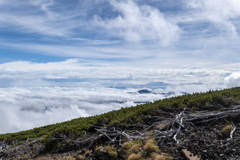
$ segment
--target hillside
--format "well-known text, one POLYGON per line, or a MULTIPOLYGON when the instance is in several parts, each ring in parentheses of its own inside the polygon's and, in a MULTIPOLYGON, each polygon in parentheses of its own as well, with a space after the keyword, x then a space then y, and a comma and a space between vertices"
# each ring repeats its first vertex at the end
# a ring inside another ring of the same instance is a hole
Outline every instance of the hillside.
MULTIPOLYGON (((17 146, 26 145, 21 149, 28 148, 28 151, 33 150, 35 144, 39 146, 39 149, 34 156, 28 157, 27 159, 42 155, 58 153, 57 154, 88 149, 95 153, 98 153, 96 147, 103 146, 102 150, 107 155, 109 150, 116 152, 117 156, 114 158, 128 159, 120 154, 128 154, 114 150, 120 150, 124 143, 131 142, 131 147, 136 143, 142 150, 145 154, 146 144, 150 143, 149 139, 154 139, 157 146, 156 153, 167 153, 175 158, 180 157, 184 155, 182 149, 186 148, 195 154, 195 152, 202 157, 211 155, 205 152, 211 144, 201 138, 208 137, 216 140, 216 145, 222 141, 229 139, 229 134, 233 130, 237 133, 236 128, 240 111, 237 106, 240 104, 240 87, 213 91, 211 90, 205 93, 196 93, 160 100, 154 102, 113 111, 103 114, 90 117, 74 119, 70 121, 45 126, 21 132, 4 134, 0 135, 0 146, 5 147, 4 151, 0 152, 0 157, 9 159, 8 155, 17 156, 11 150, 17 146), (190 142, 191 135, 197 144, 205 149, 202 150, 197 147, 194 148, 190 142), (230 126, 230 132, 226 133, 222 133, 222 129, 226 126, 230 126), (199 153, 194 149, 198 148, 199 153), (215 130, 211 130, 213 125, 215 130), (107 146, 111 148, 107 150, 107 146)), ((136 151, 135 155, 139 155, 140 151, 136 151)), ((146 152, 145 159, 149 158, 146 152)), ((229 145, 234 142, 228 141, 229 145)), ((222 158, 226 157, 225 153, 222 158)))

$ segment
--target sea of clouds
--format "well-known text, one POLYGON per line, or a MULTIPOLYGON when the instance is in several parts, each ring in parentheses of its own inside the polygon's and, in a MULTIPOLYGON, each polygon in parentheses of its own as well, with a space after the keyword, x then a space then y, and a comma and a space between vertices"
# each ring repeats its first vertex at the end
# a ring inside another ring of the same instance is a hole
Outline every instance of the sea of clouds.
POLYGON ((187 93, 200 92, 208 91, 210 89, 220 89, 230 87, 239 86, 240 73, 229 70, 215 70, 198 67, 183 69, 164 69, 136 68, 117 66, 89 66, 84 65, 77 59, 70 59, 62 62, 42 63, 38 63, 22 61, 12 62, 0 64, 0 80, 1 84, 0 93, 0 115, 1 119, 0 128, 0 133, 15 132, 41 126, 65 121, 80 117, 86 117, 104 113, 110 111, 119 109, 123 107, 128 107, 168 97, 175 96, 187 93), (148 90, 150 93, 138 93, 142 89, 148 90), (173 92, 169 94, 166 93, 173 92))
MULTIPOLYGON (((61 122, 81 117, 86 117, 104 113, 110 111, 132 106, 136 106, 138 104, 142 104, 151 101, 182 94, 178 92, 167 95, 161 94, 170 92, 170 88, 166 90, 161 89, 155 90, 148 89, 152 93, 140 94, 137 89, 124 89, 106 88, 90 89, 86 88, 50 87, 42 87, 26 88, 14 87, 12 88, 0 88, 0 115, 2 123, 0 123, 0 133, 13 132, 19 131, 54 123, 61 122)), ((189 91, 186 88, 185 91, 189 91)))

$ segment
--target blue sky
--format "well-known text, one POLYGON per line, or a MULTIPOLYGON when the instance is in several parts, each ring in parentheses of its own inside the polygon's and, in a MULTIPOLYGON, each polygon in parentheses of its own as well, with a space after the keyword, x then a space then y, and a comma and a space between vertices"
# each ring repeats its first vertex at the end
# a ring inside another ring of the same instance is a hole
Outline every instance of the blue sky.
MULTIPOLYGON (((195 64, 212 68, 214 63, 220 69, 219 63, 224 64, 237 63, 239 59, 238 53, 239 49, 239 6, 238 1, 234 0, 225 1, 223 0, 214 0, 207 2, 203 2, 198 0, 176 1, 171 0, 129 1, 83 0, 79 1, 75 0, 67 1, 42 0, 30 1, 26 0, 20 1, 16 0, 11 1, 1 0, 0 7, 1 8, 0 15, 0 43, 1 63, 12 61, 30 61, 43 63, 61 61, 72 58, 78 58, 107 63, 111 63, 111 61, 119 61, 129 66, 130 61, 140 62, 147 57, 147 61, 151 63, 157 59, 161 62, 166 60, 174 63, 171 59, 186 59, 190 60, 189 65, 180 62, 175 65, 170 64, 164 67, 179 68, 185 68, 195 64)), ((160 65, 153 62, 152 68, 160 65)))
MULTIPOLYGON (((5 69, 3 72, 7 74, 11 74, 6 71, 6 66, 10 67, 9 70, 14 71, 11 67, 22 68, 21 72, 16 70, 19 74, 33 72, 34 65, 41 65, 46 66, 53 63, 55 67, 64 63, 74 62, 71 68, 66 69, 68 73, 74 72, 74 68, 79 66, 86 67, 91 67, 88 77, 81 76, 84 78, 100 78, 92 71, 100 70, 106 73, 111 67, 117 75, 117 73, 122 74, 122 67, 126 68, 123 76, 131 74, 133 69, 139 72, 143 69, 181 69, 185 70, 195 68, 204 68, 206 72, 218 70, 222 70, 226 71, 228 75, 239 70, 239 50, 240 6, 237 0, 214 0, 210 1, 190 0, 181 0, 177 1, 171 0, 151 0, 147 1, 139 0, 115 0, 111 1, 103 0, 75 0, 67 1, 45 0, 37 0, 33 1, 25 0, 12 0, 14 1, 1 0, 0 3, 0 68, 5 69), (23 66, 28 63, 28 69, 23 66)), ((49 66, 36 75, 43 75, 43 72, 48 72, 49 66)), ((30 80, 33 81, 40 77, 34 77, 30 73, 30 80)), ((14 84, 10 85, 2 83, 1 86, 10 87, 14 87, 14 84)), ((77 78, 69 76, 64 78, 72 82, 72 77, 77 78)), ((47 78, 44 76, 39 79, 46 82, 47 78)), ((224 79, 225 73, 223 73, 222 84, 224 83, 224 79)), ((59 84, 49 84, 46 86, 54 86, 59 84)), ((59 73, 67 72, 64 68, 59 73)), ((51 74, 58 74, 53 69, 51 74)), ((223 85, 215 88, 224 88, 223 85)), ((106 78, 115 78, 110 76, 106 78)))
POLYGON ((0 0, 0 116, 6 123, 0 125, 0 133, 12 132, 75 118, 103 113, 115 109, 135 105, 140 101, 149 101, 164 98, 160 93, 174 91, 176 96, 183 92, 192 93, 206 91, 210 89, 221 89, 240 85, 240 58, 239 54, 240 48, 240 4, 238 0, 211 0, 207 1, 197 0, 75 0, 65 1, 61 0, 0 0), (143 88, 151 90, 158 94, 141 95, 137 94, 129 95, 128 92, 134 92, 143 88), (36 117, 42 120, 35 122, 36 117), (62 113, 66 113, 63 120, 62 113))

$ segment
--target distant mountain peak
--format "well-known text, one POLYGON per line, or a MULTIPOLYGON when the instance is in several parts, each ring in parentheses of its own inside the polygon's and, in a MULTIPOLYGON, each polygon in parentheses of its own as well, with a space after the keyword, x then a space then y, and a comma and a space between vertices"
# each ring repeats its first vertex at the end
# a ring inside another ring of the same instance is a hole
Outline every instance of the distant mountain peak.
POLYGON ((142 94, 148 94, 150 93, 157 94, 152 91, 148 89, 140 89, 142 90, 138 90, 137 93, 142 94))

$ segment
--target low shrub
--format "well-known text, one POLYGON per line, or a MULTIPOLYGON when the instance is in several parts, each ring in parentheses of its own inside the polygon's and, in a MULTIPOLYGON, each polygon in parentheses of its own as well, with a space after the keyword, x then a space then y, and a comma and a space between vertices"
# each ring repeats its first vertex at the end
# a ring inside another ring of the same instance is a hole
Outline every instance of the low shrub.
POLYGON ((137 154, 139 152, 141 145, 139 144, 136 144, 132 145, 132 146, 129 150, 129 152, 130 154, 135 153, 137 154))
POLYGON ((80 155, 79 154, 76 158, 76 160, 84 160, 84 156, 80 155))
POLYGON ((102 150, 104 147, 103 148, 102 144, 98 146, 96 146, 95 150, 98 151, 102 150))
POLYGON ((156 155, 154 159, 155 160, 165 160, 164 156, 162 155, 156 155))
POLYGON ((173 160, 173 157, 169 156, 164 156, 165 160, 173 160))
POLYGON ((235 128, 231 125, 227 125, 223 127, 225 128, 222 129, 222 135, 226 137, 229 137, 230 136, 230 132, 235 128))
POLYGON ((155 145, 155 141, 153 139, 149 139, 151 140, 148 140, 144 147, 143 157, 144 155, 144 157, 148 157, 153 153, 154 153, 158 152, 159 148, 158 150, 158 146, 155 145))
POLYGON ((22 144, 26 142, 25 141, 21 141, 17 143, 9 147, 9 148, 13 148, 14 147, 22 144))
POLYGON ((109 145, 105 148, 108 154, 110 159, 113 160, 115 160, 117 157, 117 149, 113 147, 115 146, 111 146, 109 145))
POLYGON ((141 160, 141 155, 139 154, 131 154, 128 158, 127 160, 141 160))

